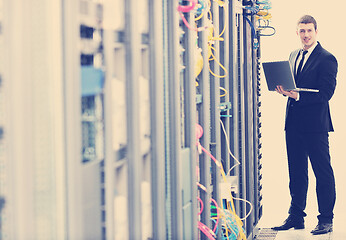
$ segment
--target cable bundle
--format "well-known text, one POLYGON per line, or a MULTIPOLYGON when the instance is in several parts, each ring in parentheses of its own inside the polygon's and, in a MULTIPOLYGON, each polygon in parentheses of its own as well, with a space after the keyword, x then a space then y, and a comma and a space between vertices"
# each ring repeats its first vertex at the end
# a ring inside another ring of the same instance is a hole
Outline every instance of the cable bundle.
MULTIPOLYGON (((210 200, 215 204, 210 208, 216 209, 216 213, 214 212, 211 213, 211 218, 214 223, 214 229, 212 230, 203 224, 199 222, 199 227, 200 231, 206 235, 210 239, 214 239, 212 232, 217 235, 219 220, 222 220, 223 239, 228 240, 246 240, 246 236, 242 227, 243 225, 242 220, 245 220, 252 212, 252 205, 249 201, 242 199, 234 198, 230 191, 230 201, 225 204, 227 206, 218 207, 217 202, 213 199, 210 200), (248 214, 242 219, 236 214, 235 208, 233 200, 237 200, 244 201, 250 205, 250 210, 248 214)), ((219 161, 208 151, 200 144, 199 140, 203 135, 203 127, 196 123, 196 130, 197 146, 200 153, 203 152, 209 156, 214 162, 219 169, 222 176, 224 182, 227 182, 226 174, 225 173, 221 162, 219 161)), ((228 147, 229 154, 238 162, 234 167, 240 164, 240 163, 234 156, 228 147)), ((198 182, 197 184, 203 191, 207 191, 207 188, 198 182)), ((198 198, 201 205, 201 210, 199 214, 202 214, 204 204, 200 198, 198 198)), ((228 138, 221 120, 220 121, 225 135, 228 142, 228 138)), ((229 172, 234 168, 232 167, 229 172)))
POLYGON ((271 1, 269 0, 260 0, 262 1, 257 0, 254 4, 252 1, 247 2, 248 6, 245 6, 242 8, 248 11, 245 15, 255 16, 256 21, 255 25, 248 17, 244 16, 245 19, 250 26, 251 28, 253 40, 254 49, 257 49, 259 46, 258 41, 259 43, 258 38, 261 36, 273 36, 276 32, 275 28, 270 25, 271 24, 270 20, 272 16, 269 11, 272 7, 271 1), (268 34, 268 30, 270 31, 268 34))
POLYGON ((269 12, 269 11, 272 7, 271 1, 269 0, 262 0, 260 1, 256 1, 256 3, 259 7, 260 11, 256 14, 257 26, 257 28, 259 32, 259 36, 273 36, 276 32, 275 28, 271 26, 270 25, 270 20, 272 17, 272 16, 269 12), (269 28, 271 32, 269 33, 263 33, 263 31, 267 31, 269 28))
MULTIPOLYGON (((224 40, 222 36, 226 30, 228 22, 225 22, 221 33, 215 33, 215 29, 213 23, 211 8, 211 0, 186 0, 190 5, 179 5, 177 9, 182 20, 182 21, 188 29, 197 33, 201 31, 208 31, 207 36, 208 48, 206 52, 209 64, 209 72, 214 76, 220 78, 226 77, 228 73, 226 69, 217 59, 215 54, 217 50, 214 46, 215 42, 224 40), (210 67, 210 61, 215 61, 223 69, 224 75, 218 75, 213 72, 210 67), (204 26, 198 26, 198 21, 204 16, 206 20, 204 26), (185 16, 189 15, 194 21, 187 22, 185 16)), ((212 221, 212 230, 204 223, 198 221, 198 228, 207 238, 212 240, 216 238, 219 230, 222 231, 223 239, 232 240, 234 239, 245 240, 246 238, 244 231, 242 227, 243 225, 242 221, 246 219, 250 214, 252 210, 252 205, 248 200, 234 198, 230 192, 230 201, 225 204, 221 201, 221 206, 219 207, 216 200, 210 199, 212 203, 210 221, 212 221), (236 213, 233 200, 245 201, 246 203, 250 204, 251 208, 249 212, 244 219, 240 219, 236 213)), ((206 149, 200 144, 199 140, 203 135, 203 129, 198 123, 196 126, 196 143, 198 151, 200 154, 204 153, 211 158, 221 173, 223 181, 227 183, 227 179, 221 161, 219 161, 206 149)), ((203 59, 202 50, 196 43, 196 56, 195 77, 197 78, 203 67, 203 59)), ((246 6, 252 15, 260 14, 270 6, 265 3, 259 3, 255 6, 246 6)), ((225 14, 228 14, 227 3, 220 0, 213 0, 213 2, 224 8, 225 14)), ((240 163, 231 152, 229 148, 229 143, 227 143, 229 154, 235 159, 236 163, 228 172, 228 175, 233 168, 240 164, 240 163)), ((198 197, 200 208, 199 215, 203 212, 204 206, 203 201, 198 197)), ((196 182, 197 186, 202 190, 206 192, 209 190, 199 182, 196 182)), ((223 88, 219 88, 224 92, 220 97, 227 95, 227 90, 223 88)), ((221 120, 220 121, 228 142, 228 138, 225 129, 221 120)), ((256 30, 253 26, 253 36, 256 37, 256 30)), ((199 170, 197 165, 197 175, 199 180, 199 170)))
MULTIPOLYGON (((215 54, 216 50, 213 46, 216 41, 223 41, 222 36, 226 28, 226 23, 221 33, 217 36, 214 35, 214 28, 212 19, 211 6, 211 0, 188 0, 191 4, 187 6, 179 5, 177 9, 182 20, 186 27, 190 30, 198 32, 202 31, 207 30, 209 31, 208 38, 208 48, 207 53, 209 62, 214 60, 221 67, 224 72, 224 75, 218 75, 213 72, 209 65, 209 70, 212 75, 219 78, 223 78, 227 76, 227 71, 225 67, 216 59, 215 54), (198 27, 198 21, 207 13, 208 15, 207 22, 204 26, 198 27), (191 26, 184 16, 184 13, 191 13, 190 16, 194 18, 194 26, 191 26)), ((197 63, 195 69, 195 75, 196 79, 203 67, 203 58, 201 58, 201 50, 197 45, 196 61, 197 63)), ((213 0, 221 7, 225 7, 226 3, 220 0, 213 0)))
MULTIPOLYGON (((195 31, 201 31, 205 30, 210 27, 209 26, 205 26, 201 27, 191 26, 186 19, 184 15, 184 13, 188 13, 201 14, 196 18, 194 20, 195 22, 202 18, 204 14, 207 9, 210 9, 210 5, 209 7, 207 6, 205 1, 199 0, 186 0, 188 1, 192 4, 187 6, 179 5, 177 9, 182 20, 188 29, 195 31)), ((196 22, 195 25, 197 25, 196 22)))

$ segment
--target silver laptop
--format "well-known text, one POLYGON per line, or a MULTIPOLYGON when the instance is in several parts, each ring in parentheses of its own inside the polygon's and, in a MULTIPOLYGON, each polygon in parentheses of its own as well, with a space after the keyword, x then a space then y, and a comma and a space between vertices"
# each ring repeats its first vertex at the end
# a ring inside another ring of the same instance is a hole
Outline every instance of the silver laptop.
POLYGON ((293 72, 290 65, 289 61, 278 61, 274 62, 263 62, 262 64, 267 84, 269 91, 275 91, 276 87, 279 85, 283 86, 283 88, 287 91, 292 91, 290 90, 297 91, 319 92, 319 90, 317 89, 297 88, 295 82, 293 72))

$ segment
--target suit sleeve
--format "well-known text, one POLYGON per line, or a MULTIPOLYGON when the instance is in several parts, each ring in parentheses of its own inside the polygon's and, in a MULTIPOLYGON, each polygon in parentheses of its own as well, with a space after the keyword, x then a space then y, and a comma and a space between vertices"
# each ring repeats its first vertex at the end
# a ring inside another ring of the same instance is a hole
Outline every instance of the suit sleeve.
POLYGON ((300 97, 299 104, 302 105, 318 103, 324 103, 329 101, 332 97, 334 93, 336 86, 336 79, 338 68, 338 64, 336 58, 332 55, 325 56, 316 69, 317 72, 315 81, 317 82, 317 89, 319 89, 319 93, 300 92, 300 97))

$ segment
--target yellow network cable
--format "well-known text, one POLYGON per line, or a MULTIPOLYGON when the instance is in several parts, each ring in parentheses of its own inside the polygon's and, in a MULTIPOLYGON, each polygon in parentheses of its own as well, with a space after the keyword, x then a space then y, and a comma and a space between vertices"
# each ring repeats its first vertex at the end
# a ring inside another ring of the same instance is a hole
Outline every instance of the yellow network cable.
MULTIPOLYGON (((246 237, 242 229, 243 224, 242 221, 236 213, 235 211, 235 207, 232 195, 230 191, 231 206, 228 202, 226 207, 234 217, 238 226, 239 230, 239 236, 242 237, 237 239, 241 240, 246 240, 246 237)), ((203 148, 203 149, 214 161, 216 165, 219 169, 221 173, 223 180, 227 183, 226 175, 225 174, 222 164, 218 161, 208 152, 203 148)), ((222 202, 221 200, 223 199, 220 199, 221 203, 222 202)), ((225 221, 226 223, 226 220, 225 221)))
MULTIPOLYGON (((250 202, 246 200, 242 199, 234 198, 230 191, 230 201, 228 201, 226 206, 223 206, 227 209, 220 209, 219 207, 220 215, 212 219, 222 219, 225 225, 226 235, 228 238, 228 233, 234 234, 237 238, 237 240, 246 240, 246 236, 242 228, 243 224, 242 220, 244 220, 251 214, 252 210, 252 206, 250 202), (235 209, 234 200, 240 200, 245 201, 251 205, 251 209, 244 219, 241 219, 236 213, 235 209), (236 225, 239 231, 238 234, 236 232, 229 223, 229 221, 225 213, 221 211, 227 211, 234 217, 236 225)), ((214 73, 211 69, 209 64, 209 70, 212 75, 216 77, 221 78, 226 77, 228 73, 226 68, 217 60, 214 54, 217 50, 213 47, 214 41, 223 41, 222 35, 223 35, 226 29, 227 25, 225 24, 223 29, 220 34, 216 38, 214 35, 214 28, 211 23, 206 29, 210 30, 209 31, 208 40, 208 47, 207 51, 209 63, 211 62, 209 61, 214 61, 224 70, 225 74, 221 76, 214 73)), ((216 165, 219 169, 224 182, 228 182, 227 181, 226 175, 221 162, 217 160, 201 146, 200 146, 214 161, 216 165)), ((208 6, 199 16, 195 18, 195 22, 199 20, 204 16, 205 11, 207 11, 209 21, 212 23, 212 15, 210 7, 212 2, 209 0, 208 2, 208 6)), ((196 64, 195 71, 197 77, 203 67, 203 63, 204 62, 200 63, 200 56, 198 52, 196 64)), ((271 17, 270 13, 261 13, 255 17, 257 17, 262 19, 271 17)), ((221 7, 225 7, 226 2, 219 0, 212 0, 215 2, 221 7)), ((197 182, 197 184, 202 190, 207 191, 207 190, 204 186, 197 182)), ((225 93, 219 96, 222 97, 227 94, 227 90, 220 87, 225 93)), ((229 150, 230 155, 236 160, 239 166, 240 163, 229 150)), ((233 169, 236 165, 231 168, 229 172, 233 169)))
POLYGON ((261 16, 268 16, 270 14, 268 10, 260 10, 259 13, 258 11, 256 15, 261 16))
POLYGON ((218 3, 219 6, 224 7, 226 3, 226 2, 219 0, 212 0, 217 3, 218 3))
MULTIPOLYGON (((208 8, 209 10, 210 8, 210 4, 209 4, 205 7, 204 7, 203 11, 201 13, 198 17, 195 18, 195 21, 197 21, 201 19, 204 15, 208 8)), ((208 3, 210 3, 209 1, 208 3)))
POLYGON ((256 15, 256 19, 259 19, 268 20, 272 18, 272 15, 269 13, 265 14, 260 14, 256 15))
MULTIPOLYGON (((241 240, 246 240, 246 237, 242 229, 243 224, 241 220, 237 215, 235 211, 235 205, 234 207, 233 197, 231 193, 230 191, 231 206, 229 202, 227 204, 227 210, 229 210, 229 213, 233 215, 239 229, 239 235, 238 239, 241 240)), ((222 165, 220 161, 219 161, 200 144, 198 140, 197 142, 197 146, 209 156, 214 162, 219 169, 223 178, 224 181, 227 182, 226 176, 222 165)), ((198 123, 196 126, 196 135, 197 139, 200 139, 202 137, 203 133, 203 129, 198 123)), ((227 220, 224 215, 225 220, 224 218, 225 223, 227 223, 227 220)), ((205 186, 204 189, 206 189, 205 186)))
MULTIPOLYGON (((208 43, 208 58, 209 62, 211 61, 215 61, 224 71, 225 74, 223 75, 218 75, 213 72, 210 67, 210 63, 209 66, 209 70, 211 74, 215 77, 222 78, 226 77, 228 75, 228 71, 226 69, 216 58, 213 52, 213 51, 216 52, 216 49, 213 47, 214 41, 221 41, 225 40, 221 37, 224 33, 226 29, 227 25, 228 24, 224 24, 224 27, 218 37, 215 37, 214 34, 214 28, 212 27, 209 28, 208 43)), ((218 0, 214 0, 214 2, 216 2, 222 7, 226 6, 225 5, 225 2, 218 0)), ((212 22, 212 14, 210 8, 209 9, 208 13, 210 17, 210 21, 212 22)), ((209 0, 209 4, 211 4, 210 0, 209 0)))
POLYGON ((203 68, 203 61, 202 50, 201 48, 197 48, 196 52, 195 73, 195 78, 197 78, 197 77, 201 72, 203 68))
POLYGON ((263 2, 259 4, 260 8, 261 6, 260 11, 259 10, 256 14, 257 25, 258 35, 261 36, 272 36, 276 33, 276 29, 274 27, 270 26, 270 20, 272 17, 271 13, 269 13, 269 9, 271 9, 271 3, 265 2, 263 2), (264 32, 268 32, 268 29, 271 32, 267 33, 262 33, 264 32))
POLYGON ((223 97, 227 95, 228 93, 228 92, 225 88, 221 87, 219 87, 220 89, 221 90, 225 92, 219 96, 222 97, 223 97))
POLYGON ((210 47, 210 53, 212 57, 213 58, 209 58, 209 61, 215 60, 214 61, 224 70, 225 74, 223 75, 218 75, 213 72, 210 67, 210 63, 209 66, 209 70, 212 75, 219 78, 223 78, 227 76, 228 72, 226 68, 216 59, 214 54, 213 54, 212 50, 216 51, 214 47, 210 46, 209 49, 210 47))
MULTIPOLYGON (((230 191, 230 204, 228 201, 227 204, 226 209, 230 211, 230 212, 234 217, 238 226, 239 232, 239 237, 242 237, 237 239, 241 240, 246 240, 246 237, 242 229, 243 224, 242 221, 236 213, 235 211, 235 207, 232 195, 230 191)), ((220 169, 221 174, 224 181, 225 182, 227 183, 229 181, 227 181, 225 173, 223 169, 222 164, 217 164, 217 165, 220 169)), ((222 199, 219 200, 222 202, 222 199)), ((230 229, 232 229, 231 226, 230 229)))
MULTIPOLYGON (((228 201, 227 205, 227 209, 230 209, 230 211, 235 218, 238 226, 240 226, 241 232, 240 230, 240 235, 243 237, 240 239, 246 239, 246 237, 243 231, 242 230, 242 220, 245 220, 251 213, 253 208, 252 203, 244 199, 241 199, 233 197, 230 192, 231 205, 230 206, 228 201), (237 200, 244 201, 250 205, 250 209, 248 213, 243 219, 240 219, 238 215, 236 214, 235 210, 234 201, 232 200, 237 200)), ((220 120, 220 124, 221 122, 222 129, 225 135, 226 142, 228 147, 228 152, 237 163, 237 164, 233 166, 230 170, 234 169, 232 168, 234 167, 240 164, 240 163, 232 153, 229 147, 229 143, 227 134, 223 123, 221 119, 220 120)), ((227 182, 227 180, 223 169, 222 167, 221 174, 222 176, 224 181, 227 182)))
POLYGON ((204 15, 205 11, 203 11, 199 16, 194 19, 196 21, 200 20, 204 15))

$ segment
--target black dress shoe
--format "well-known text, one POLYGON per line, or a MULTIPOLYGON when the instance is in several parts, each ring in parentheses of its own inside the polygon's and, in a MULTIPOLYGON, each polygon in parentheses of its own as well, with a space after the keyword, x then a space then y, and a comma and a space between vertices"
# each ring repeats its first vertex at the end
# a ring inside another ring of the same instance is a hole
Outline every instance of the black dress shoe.
POLYGON ((305 228, 304 224, 304 220, 299 218, 298 219, 293 217, 289 216, 281 226, 274 227, 271 229, 278 231, 288 230, 292 228, 297 229, 303 229, 305 228))
POLYGON ((333 224, 331 223, 320 223, 310 232, 314 235, 325 234, 333 231, 333 224))

